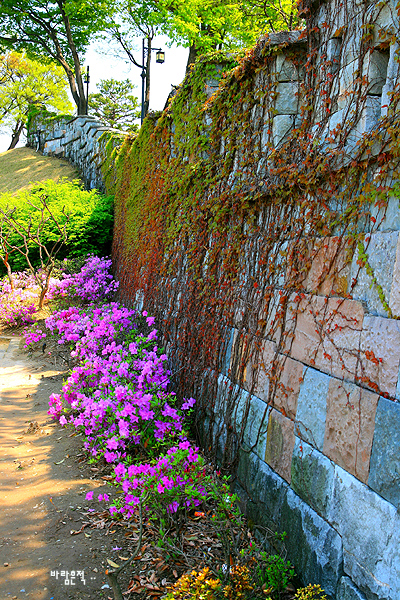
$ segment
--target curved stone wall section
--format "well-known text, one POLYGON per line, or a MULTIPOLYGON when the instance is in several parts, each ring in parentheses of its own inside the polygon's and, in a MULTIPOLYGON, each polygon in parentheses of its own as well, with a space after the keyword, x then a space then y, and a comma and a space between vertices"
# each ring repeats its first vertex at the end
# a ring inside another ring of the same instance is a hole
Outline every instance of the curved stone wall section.
POLYGON ((112 137, 114 145, 119 145, 125 136, 117 131, 104 126, 91 116, 78 116, 72 119, 63 117, 47 119, 39 114, 32 119, 28 134, 28 146, 40 151, 45 155, 65 158, 71 162, 80 172, 87 188, 91 189, 96 188, 103 192, 105 187, 101 168, 106 160, 105 147, 108 132, 112 137))

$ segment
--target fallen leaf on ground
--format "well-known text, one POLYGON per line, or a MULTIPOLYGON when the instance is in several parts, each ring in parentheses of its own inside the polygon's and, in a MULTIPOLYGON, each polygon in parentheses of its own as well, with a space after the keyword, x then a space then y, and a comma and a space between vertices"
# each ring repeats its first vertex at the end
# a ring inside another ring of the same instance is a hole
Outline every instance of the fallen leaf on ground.
POLYGON ((107 563, 112 567, 115 568, 119 568, 119 564, 118 566, 116 563, 109 559, 107 559, 107 563))
POLYGON ((88 525, 88 523, 84 523, 86 524, 83 524, 80 530, 70 530, 70 534, 72 535, 76 535, 82 532, 84 528, 88 525))

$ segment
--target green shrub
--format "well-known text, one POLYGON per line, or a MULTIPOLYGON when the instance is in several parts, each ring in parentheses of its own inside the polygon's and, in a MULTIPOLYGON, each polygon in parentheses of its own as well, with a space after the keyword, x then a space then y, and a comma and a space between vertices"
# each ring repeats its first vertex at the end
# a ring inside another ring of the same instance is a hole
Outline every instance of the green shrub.
MULTIPOLYGON (((0 196, 0 206, 3 210, 15 207, 18 222, 26 226, 31 218, 33 226, 39 222, 39 213, 31 206, 38 204, 37 200, 41 196, 45 196, 47 204, 59 225, 63 226, 66 220, 65 215, 70 214, 67 226, 68 240, 59 253, 58 258, 83 256, 91 253, 102 256, 110 253, 112 237, 113 217, 113 198, 109 196, 104 196, 96 190, 85 191, 79 181, 71 182, 64 179, 59 184, 51 180, 38 183, 30 190, 21 192, 13 196, 7 193, 0 196)), ((41 233, 41 239, 48 246, 57 239, 56 223, 49 219, 41 233)), ((14 271, 26 269, 25 259, 14 251, 9 259, 14 271)), ((39 261, 39 252, 37 247, 31 244, 29 256, 35 266, 39 261)), ((21 245, 21 240, 16 234, 12 234, 9 241, 17 245, 21 245)))
POLYGON ((269 555, 265 552, 261 551, 259 556, 255 570, 258 581, 260 585, 266 585, 266 587, 271 588, 275 591, 279 592, 284 591, 290 581, 295 575, 293 567, 289 561, 286 562, 280 555, 269 555))

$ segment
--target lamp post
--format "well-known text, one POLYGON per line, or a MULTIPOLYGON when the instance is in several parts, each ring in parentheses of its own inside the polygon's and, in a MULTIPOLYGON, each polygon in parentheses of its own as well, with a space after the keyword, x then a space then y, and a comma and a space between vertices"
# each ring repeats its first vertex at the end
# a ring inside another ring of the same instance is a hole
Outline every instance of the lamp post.
POLYGON ((146 37, 142 39, 142 70, 141 74, 142 82, 142 90, 141 113, 141 124, 142 126, 146 111, 145 100, 145 83, 150 65, 150 60, 147 66, 147 60, 149 52, 156 51, 156 62, 161 64, 165 62, 165 52, 160 48, 151 48, 151 40, 149 43, 150 48, 146 47, 145 42, 146 37))
POLYGON ((89 97, 89 84, 90 80, 89 71, 89 66, 87 66, 86 69, 84 76, 84 82, 86 85, 86 115, 88 115, 89 97))

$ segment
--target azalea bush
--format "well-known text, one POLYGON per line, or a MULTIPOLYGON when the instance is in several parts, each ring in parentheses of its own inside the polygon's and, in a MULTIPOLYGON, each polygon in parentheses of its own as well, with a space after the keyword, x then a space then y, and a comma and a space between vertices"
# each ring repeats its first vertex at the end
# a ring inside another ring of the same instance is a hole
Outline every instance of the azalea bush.
POLYGON ((2 294, 0 306, 0 320, 9 327, 18 327, 24 324, 34 323, 33 315, 37 310, 35 301, 39 294, 29 290, 17 289, 2 294))
POLYGON ((71 265, 71 261, 65 260, 65 269, 63 269, 63 262, 60 263, 61 273, 60 280, 52 288, 49 297, 54 298, 61 297, 66 298, 70 301, 74 299, 78 299, 83 303, 92 303, 112 297, 118 288, 118 284, 109 271, 112 263, 111 260, 105 257, 101 258, 90 254, 85 260, 79 271, 71 273, 68 272, 71 265))
POLYGON ((4 277, 0 282, 0 292, 1 296, 0 311, 0 320, 6 325, 10 327, 18 327, 24 324, 32 324, 34 321, 33 316, 37 311, 37 301, 39 296, 40 290, 29 271, 13 273, 13 288, 8 279, 4 277))
POLYGON ((197 449, 188 440, 184 425, 185 417, 191 410, 196 400, 189 398, 179 404, 174 393, 168 390, 170 372, 167 367, 167 357, 158 346, 158 333, 154 326, 154 319, 145 312, 140 313, 107 300, 118 287, 109 272, 111 264, 110 260, 91 256, 85 262, 80 272, 64 276, 54 287, 53 298, 62 295, 80 299, 80 305, 57 311, 45 321, 45 327, 34 326, 26 335, 26 346, 31 347, 49 337, 55 338, 58 346, 67 349, 76 363, 65 383, 61 394, 53 394, 50 398, 49 414, 63 425, 69 424, 85 436, 84 446, 93 461, 103 460, 114 467, 115 484, 123 491, 119 501, 110 507, 111 512, 131 517, 145 496, 147 512, 172 522, 188 510, 199 506, 206 496, 204 461, 197 449))
MULTIPOLYGON (((36 325, 26 332, 26 346, 31 347, 50 339, 70 354, 74 363, 60 394, 51 394, 48 413, 63 426, 67 425, 83 435, 85 448, 92 462, 101 461, 111 467, 118 500, 111 501, 109 494, 99 494, 96 500, 108 503, 111 515, 129 519, 139 514, 150 520, 156 520, 160 534, 157 545, 169 555, 180 551, 178 538, 170 536, 169 530, 180 531, 191 514, 205 520, 204 524, 220 542, 219 562, 214 565, 215 580, 207 569, 187 575, 170 593, 168 598, 185 598, 188 592, 194 598, 215 600, 264 597, 276 599, 294 574, 292 566, 279 555, 270 556, 249 541, 247 528, 237 505, 237 497, 230 491, 229 480, 207 464, 199 449, 188 438, 188 418, 196 401, 192 397, 179 401, 169 388, 170 378, 167 356, 159 346, 155 319, 144 311, 140 313, 109 300, 117 286, 109 272, 111 261, 90 256, 86 259, 80 271, 63 276, 55 283, 53 297, 70 295, 80 303, 57 311, 47 318, 44 327, 36 325)), ((89 500, 96 499, 92 491, 85 496, 89 500)))
MULTIPOLYGON (((193 407, 194 399, 188 399, 178 408, 174 392, 168 392, 169 372, 166 367, 167 357, 157 348, 157 331, 152 327, 154 318, 122 307, 116 303, 106 303, 100 306, 74 307, 56 313, 46 320, 47 329, 58 334, 58 344, 71 346, 71 355, 79 361, 64 384, 61 395, 51 395, 49 413, 64 425, 68 423, 85 435, 84 446, 94 461, 102 459, 114 466, 115 481, 122 489, 123 495, 117 506, 111 507, 111 512, 118 512, 128 517, 132 515, 140 501, 151 488, 154 492, 147 504, 149 508, 168 515, 199 505, 205 494, 204 486, 193 484, 193 471, 201 469, 202 461, 197 450, 188 443, 183 425, 185 413, 193 407), (143 319, 150 330, 147 335, 138 334, 138 323, 143 329, 143 319), (135 458, 148 457, 148 462, 135 464, 135 458)), ((40 333, 36 330, 36 338, 40 333)))

